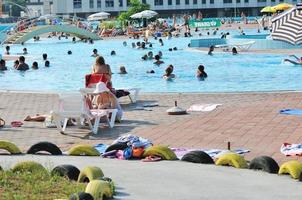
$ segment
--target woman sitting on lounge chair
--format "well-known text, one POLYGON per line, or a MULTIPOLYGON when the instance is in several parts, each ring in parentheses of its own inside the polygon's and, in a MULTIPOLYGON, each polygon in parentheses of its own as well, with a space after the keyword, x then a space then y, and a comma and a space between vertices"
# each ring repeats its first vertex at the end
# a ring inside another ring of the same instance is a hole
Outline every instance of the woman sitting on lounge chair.
POLYGON ((93 100, 93 105, 92 107, 100 109, 116 109, 118 110, 116 118, 117 121, 121 121, 123 113, 122 109, 117 99, 113 93, 107 88, 105 83, 101 82, 99 82, 96 86, 96 88, 94 92, 92 93, 98 94, 93 100))
POLYGON ((105 61, 103 57, 101 56, 97 56, 95 62, 94 66, 93 64, 92 74, 104 74, 109 82, 110 80, 111 82, 111 76, 112 74, 110 66, 107 64, 105 64, 105 61))

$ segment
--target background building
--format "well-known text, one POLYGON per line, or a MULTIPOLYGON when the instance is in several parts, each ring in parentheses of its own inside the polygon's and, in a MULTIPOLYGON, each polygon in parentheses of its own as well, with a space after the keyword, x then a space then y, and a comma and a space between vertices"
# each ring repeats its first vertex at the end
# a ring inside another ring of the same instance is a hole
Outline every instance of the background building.
MULTIPOLYGON (((284 0, 140 0, 144 3, 149 4, 152 10, 158 11, 161 15, 165 15, 170 16, 173 14, 195 13, 201 11, 204 17, 223 17, 240 16, 240 13, 243 12, 248 16, 256 16, 260 14, 260 9, 266 6, 273 5, 284 2, 284 0)), ((76 14, 82 17, 87 17, 89 14, 102 11, 110 12, 113 16, 118 14, 122 11, 126 11, 129 4, 129 0, 53 0, 53 9, 54 13, 59 14, 76 14)), ((296 4, 298 0, 290 0, 285 2, 289 3, 296 4)))
POLYGON ((27 5, 26 5, 31 14, 31 15, 35 16, 39 16, 47 14, 51 14, 53 9, 52 7, 53 5, 53 0, 28 0, 27 5))

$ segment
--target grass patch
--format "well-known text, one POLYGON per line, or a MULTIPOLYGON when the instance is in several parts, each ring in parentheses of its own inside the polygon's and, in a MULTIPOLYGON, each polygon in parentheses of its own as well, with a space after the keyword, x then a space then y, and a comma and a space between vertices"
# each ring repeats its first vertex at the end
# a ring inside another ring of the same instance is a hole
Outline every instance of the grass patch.
POLYGON ((67 179, 63 177, 57 176, 52 176, 44 171, 40 171, 33 173, 26 172, 22 173, 15 173, 9 170, 10 171, 0 171, 0 199, 11 200, 42 200, 64 199, 68 199, 71 194, 82 191, 85 191, 86 184, 73 181, 72 182, 67 179))

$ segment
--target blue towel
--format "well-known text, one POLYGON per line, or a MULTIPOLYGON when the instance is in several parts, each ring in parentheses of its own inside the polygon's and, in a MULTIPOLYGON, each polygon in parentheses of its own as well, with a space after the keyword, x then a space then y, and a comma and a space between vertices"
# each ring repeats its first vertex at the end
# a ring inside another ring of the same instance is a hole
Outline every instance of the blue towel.
POLYGON ((109 145, 105 144, 98 144, 93 147, 101 154, 104 154, 105 152, 105 151, 109 145))
POLYGON ((280 110, 280 114, 293 115, 302 115, 302 110, 296 109, 282 109, 284 110, 280 110))

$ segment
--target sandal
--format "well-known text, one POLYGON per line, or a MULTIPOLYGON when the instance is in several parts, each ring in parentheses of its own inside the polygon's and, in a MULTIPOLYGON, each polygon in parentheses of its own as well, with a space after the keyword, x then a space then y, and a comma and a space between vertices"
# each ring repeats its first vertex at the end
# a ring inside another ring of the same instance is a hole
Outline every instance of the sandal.
POLYGON ((20 121, 12 121, 11 124, 12 127, 20 127, 24 124, 20 121))
POLYGON ((162 158, 158 156, 154 156, 153 155, 149 156, 145 157, 147 158, 142 159, 143 162, 154 162, 162 160, 162 158))
POLYGON ((0 119, 0 128, 4 127, 5 126, 5 122, 1 117, 0 119))

